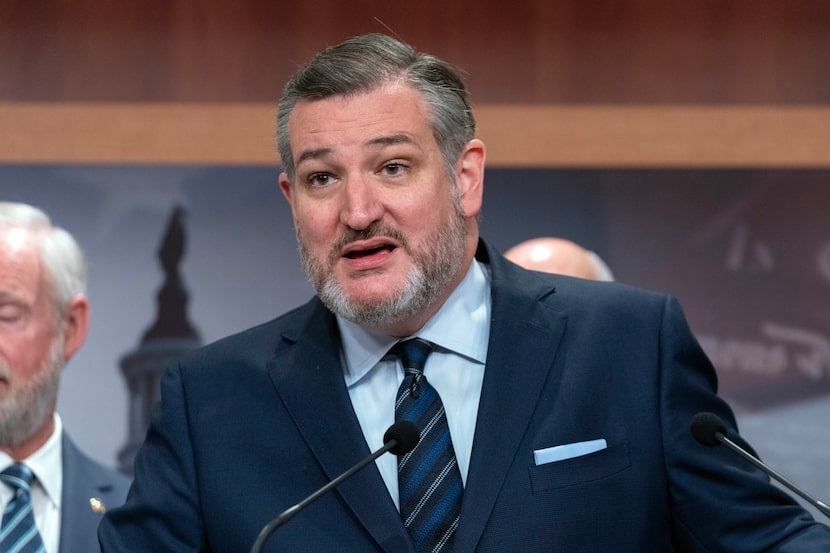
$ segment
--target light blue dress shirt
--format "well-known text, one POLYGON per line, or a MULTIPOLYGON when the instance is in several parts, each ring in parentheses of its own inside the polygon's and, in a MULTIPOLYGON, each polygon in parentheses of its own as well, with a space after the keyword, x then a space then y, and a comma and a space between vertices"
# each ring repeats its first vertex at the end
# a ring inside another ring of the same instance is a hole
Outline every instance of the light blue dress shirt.
MULTIPOLYGON (((462 479, 466 482, 484 373, 489 336, 491 307, 490 276, 485 265, 474 260, 465 277, 436 314, 415 335, 436 344, 426 363, 424 374, 442 398, 462 479)), ((384 356, 399 339, 370 331, 358 325, 338 317, 342 340, 342 356, 346 383, 355 412, 370 450, 374 451, 383 447, 383 434, 394 421, 394 406, 398 388, 403 379, 403 370, 398 359, 384 356)), ((376 459, 376 464, 395 504, 399 506, 397 474, 397 456, 386 454, 376 459)))

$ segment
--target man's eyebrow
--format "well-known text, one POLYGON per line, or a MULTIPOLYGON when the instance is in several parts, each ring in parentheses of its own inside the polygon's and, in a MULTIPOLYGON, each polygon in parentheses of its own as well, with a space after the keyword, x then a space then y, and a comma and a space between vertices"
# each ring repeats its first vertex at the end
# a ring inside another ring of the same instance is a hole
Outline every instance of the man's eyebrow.
POLYGON ((332 148, 321 148, 319 149, 307 150, 301 153, 296 162, 295 165, 298 165, 302 162, 311 159, 318 159, 324 157, 332 152, 332 148))
POLYGON ((22 301, 20 296, 18 293, 2 290, 0 290, 0 301, 7 303, 19 303, 22 301))
POLYGON ((416 144, 412 137, 404 133, 390 135, 374 138, 368 141, 366 145, 377 146, 386 146, 398 144, 416 144))
MULTIPOLYGON (((398 144, 415 144, 415 142, 409 134, 401 133, 378 137, 368 140, 365 144, 369 146, 378 146, 383 147, 398 144)), ((320 159, 334 152, 332 148, 323 148, 307 150, 302 152, 297 159, 295 166, 305 161, 312 159, 320 159)))

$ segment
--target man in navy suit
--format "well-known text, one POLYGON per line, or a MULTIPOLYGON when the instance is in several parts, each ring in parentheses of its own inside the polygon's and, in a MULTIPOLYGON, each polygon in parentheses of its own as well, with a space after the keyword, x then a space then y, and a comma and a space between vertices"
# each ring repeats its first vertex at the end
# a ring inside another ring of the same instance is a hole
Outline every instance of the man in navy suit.
MULTIPOLYGON (((324 50, 289 81, 280 102, 277 126, 283 169, 279 182, 293 214, 302 263, 318 294, 308 303, 272 321, 186 354, 164 374, 161 400, 135 464, 135 483, 125 506, 108 512, 98 532, 104 552, 148 551, 234 553, 247 551, 268 522, 379 448, 406 395, 419 396, 414 386, 396 398, 405 373, 397 357, 386 353, 398 342, 416 336, 432 345, 422 375, 408 362, 415 379, 425 377, 442 399, 454 457, 439 478, 457 471, 463 483, 459 513, 431 551, 494 553, 599 552, 830 551, 830 533, 750 465, 729 452, 700 446, 689 434, 689 421, 699 411, 717 412, 735 432, 731 410, 716 396, 715 372, 692 335, 674 298, 622 285, 527 271, 508 261, 479 237, 478 218, 482 206, 485 145, 475 137, 475 125, 464 85, 449 65, 385 35, 366 35, 324 50)), ((405 502, 395 457, 386 454, 278 527, 265 542, 264 551, 411 553, 417 551, 399 511, 405 502)), ((416 453, 434 431, 425 425, 416 453)))
MULTIPOLYGON (((0 203, 0 474, 13 466, 23 466, 34 475, 29 494, 38 536, 31 535, 33 549, 43 545, 45 553, 72 553, 98 550, 97 527, 106 509, 124 502, 129 484, 128 478, 91 460, 78 449, 63 430, 61 420, 55 411, 61 370, 84 342, 88 328, 89 306, 84 294, 85 270, 82 253, 74 240, 65 230, 52 226, 48 217, 41 211, 25 204, 0 203)), ((17 492, 4 481, 0 485, 0 504, 10 511, 17 492)), ((12 518, 5 513, 0 528, 0 543, 5 547, 5 534, 12 518)))

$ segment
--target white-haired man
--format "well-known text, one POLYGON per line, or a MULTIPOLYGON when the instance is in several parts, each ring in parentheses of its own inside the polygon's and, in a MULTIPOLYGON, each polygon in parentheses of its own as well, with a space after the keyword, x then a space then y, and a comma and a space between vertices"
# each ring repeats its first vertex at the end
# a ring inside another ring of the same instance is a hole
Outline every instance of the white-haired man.
POLYGON ((52 225, 45 213, 26 204, 0 202, 0 481, 0 506, 5 507, 0 528, 0 551, 67 553, 98 550, 96 531, 100 518, 108 506, 123 503, 129 484, 128 478, 93 461, 81 453, 63 431, 61 420, 56 411, 60 374, 65 364, 82 346, 88 331, 89 307, 85 294, 86 270, 81 250, 68 232, 52 225))

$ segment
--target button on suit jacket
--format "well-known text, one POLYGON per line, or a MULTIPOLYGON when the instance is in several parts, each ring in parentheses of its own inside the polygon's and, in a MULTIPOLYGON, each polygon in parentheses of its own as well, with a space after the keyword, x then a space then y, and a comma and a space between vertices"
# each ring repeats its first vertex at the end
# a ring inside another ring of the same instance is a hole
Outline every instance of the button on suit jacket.
MULTIPOLYGON (((716 394, 716 374, 692 334, 674 298, 615 283, 601 283, 525 271, 510 263, 482 241, 476 258, 488 265, 492 276, 492 315, 489 347, 473 448, 454 551, 483 553, 604 552, 687 552, 830 551, 830 534, 753 467, 724 448, 704 448, 689 435, 689 420, 699 411, 715 411, 736 432, 732 413, 716 394), (606 447, 592 453, 536 465, 533 451, 604 438, 606 447)), ((104 553, 135 551, 245 553, 265 524, 370 454, 347 394, 339 354, 339 338, 334 316, 316 299, 279 318, 185 355, 163 378, 161 400, 136 461, 135 485, 125 507, 108 512, 99 532, 104 553)), ((412 549, 398 513, 375 466, 371 464, 277 529, 266 543, 265 552, 411 553, 412 549)))

